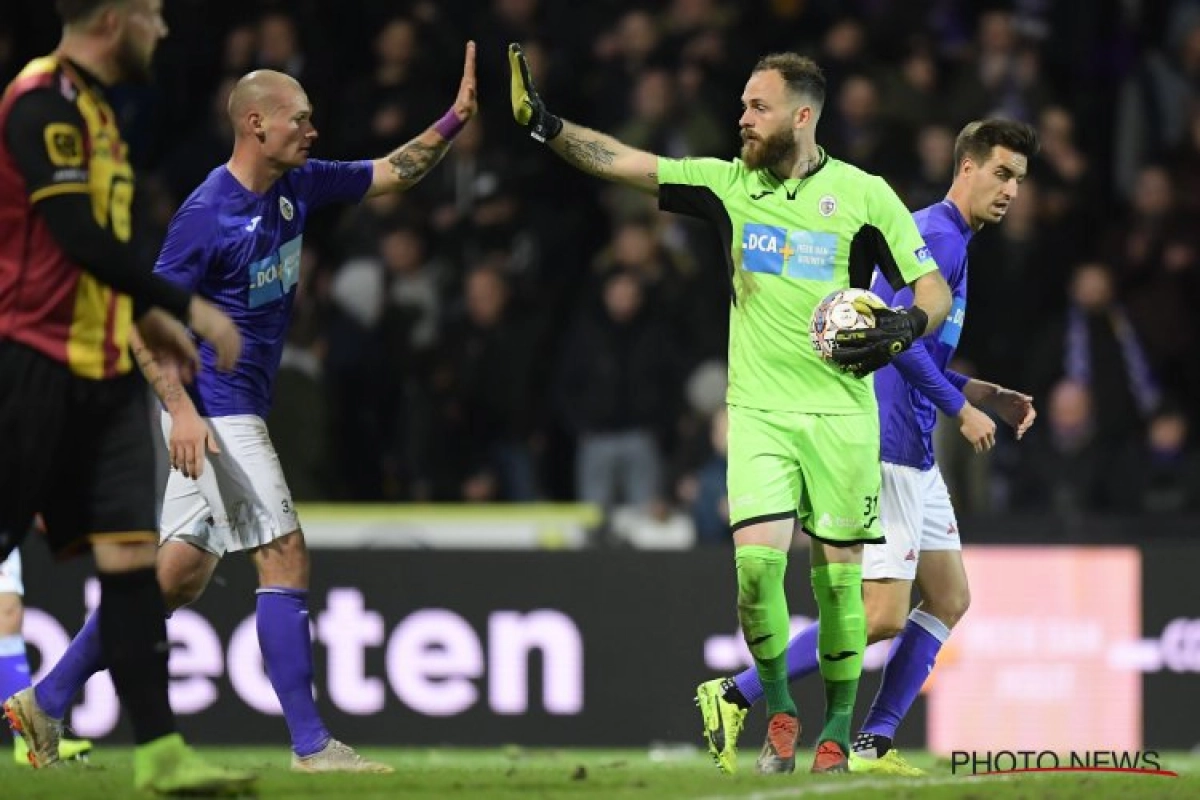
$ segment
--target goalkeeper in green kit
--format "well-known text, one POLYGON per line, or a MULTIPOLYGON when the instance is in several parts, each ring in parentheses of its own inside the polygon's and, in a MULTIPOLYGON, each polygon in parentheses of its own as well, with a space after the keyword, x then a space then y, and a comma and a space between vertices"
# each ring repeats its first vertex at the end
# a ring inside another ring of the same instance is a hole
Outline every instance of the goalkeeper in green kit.
POLYGON ((516 120, 570 164, 590 174, 656 195, 661 209, 707 219, 721 236, 731 284, 728 411, 728 498, 736 552, 739 623, 763 684, 769 727, 759 766, 763 772, 793 772, 800 728, 788 685, 786 651, 790 630, 784 580, 788 550, 797 523, 812 538, 811 581, 819 612, 818 659, 826 688, 826 713, 812 768, 814 772, 846 771, 851 719, 867 639, 861 587, 862 545, 884 541, 878 522, 880 478, 879 424, 872 381, 863 379, 943 321, 951 305, 951 295, 905 206, 882 179, 827 156, 814 139, 825 95, 824 75, 812 60, 788 52, 761 58, 745 86, 739 123, 743 144, 740 159, 671 159, 644 152, 551 114, 533 86, 520 45, 509 45, 512 108, 516 120), (822 362, 809 343, 809 320, 820 299, 838 288, 867 287, 877 266, 897 289, 911 284, 916 302, 909 308, 863 307, 875 319, 875 328, 838 333, 834 351, 835 370, 822 362))

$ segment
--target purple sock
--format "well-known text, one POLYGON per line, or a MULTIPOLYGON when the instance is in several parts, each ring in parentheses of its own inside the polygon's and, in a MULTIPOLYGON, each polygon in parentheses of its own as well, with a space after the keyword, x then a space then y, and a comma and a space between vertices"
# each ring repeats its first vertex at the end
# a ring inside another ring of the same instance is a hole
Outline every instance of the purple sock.
POLYGON ((35 696, 38 703, 45 712, 55 719, 63 719, 79 693, 90 677, 104 668, 102 653, 98 613, 94 612, 86 619, 83 627, 70 643, 67 649, 50 671, 35 687, 35 696))
MULTIPOLYGON (((805 628, 789 641, 786 653, 787 660, 788 680, 791 682, 818 671, 819 665, 817 658, 817 642, 818 624, 814 622, 805 628)), ((763 697, 763 688, 755 667, 751 667, 734 677, 735 684, 746 700, 752 705, 758 702, 763 697)))
POLYGON ((30 672, 23 637, 19 634, 0 636, 0 703, 16 693, 27 688, 30 684, 30 672))
POLYGON ((882 681, 861 731, 892 738, 899 724, 908 711, 933 668, 938 653, 951 632, 938 618, 914 608, 902 632, 893 641, 884 670, 882 681))
POLYGON ((313 664, 306 591, 284 587, 263 587, 258 590, 256 615, 257 631, 267 675, 278 697, 291 735, 294 753, 302 757, 309 756, 321 750, 331 738, 318 713, 312 694, 313 664))

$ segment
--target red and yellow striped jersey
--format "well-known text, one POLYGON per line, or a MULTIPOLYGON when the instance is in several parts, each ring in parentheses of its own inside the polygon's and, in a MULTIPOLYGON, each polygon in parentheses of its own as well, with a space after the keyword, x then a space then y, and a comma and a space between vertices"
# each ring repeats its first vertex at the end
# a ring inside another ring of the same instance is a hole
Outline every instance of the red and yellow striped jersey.
POLYGON ((128 344, 132 320, 132 301, 82 270, 58 245, 36 207, 41 199, 67 193, 89 194, 95 221, 121 243, 130 242, 133 174, 113 110, 96 85, 85 78, 71 63, 53 54, 30 62, 9 85, 0 101, 0 339, 15 340, 63 363, 79 376, 100 379, 127 373, 132 367, 128 344), (64 110, 62 114, 41 118, 34 127, 15 127, 11 112, 19 98, 38 90, 64 110), (37 164, 19 163, 11 143, 15 137, 38 137, 37 164))

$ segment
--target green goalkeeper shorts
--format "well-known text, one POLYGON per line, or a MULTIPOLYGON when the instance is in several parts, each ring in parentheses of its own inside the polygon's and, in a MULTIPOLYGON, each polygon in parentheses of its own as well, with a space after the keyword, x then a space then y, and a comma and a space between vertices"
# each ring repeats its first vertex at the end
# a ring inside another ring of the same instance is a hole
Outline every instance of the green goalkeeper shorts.
POLYGON ((799 519, 809 536, 834 545, 881 543, 885 540, 878 519, 878 501, 881 479, 878 414, 874 413, 839 415, 763 410, 731 405, 728 410, 728 461, 727 480, 730 519, 733 530, 761 522, 791 517, 799 519))

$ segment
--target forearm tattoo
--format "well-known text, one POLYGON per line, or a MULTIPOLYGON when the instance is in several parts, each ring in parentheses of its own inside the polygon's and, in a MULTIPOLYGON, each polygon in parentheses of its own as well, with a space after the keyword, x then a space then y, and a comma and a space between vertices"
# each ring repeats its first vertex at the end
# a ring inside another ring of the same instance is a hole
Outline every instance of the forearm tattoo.
POLYGON ((616 155, 615 151, 606 146, 603 140, 590 138, 583 138, 573 133, 566 135, 563 141, 562 155, 569 163, 591 174, 599 176, 606 175, 613 163, 616 155))
POLYGON ((417 183, 437 164, 448 150, 450 142, 444 141, 431 145, 418 140, 413 140, 402 146, 387 157, 396 178, 407 186, 417 183))
POLYGON ((133 349, 134 357, 142 374, 150 384, 155 393, 168 408, 181 399, 183 391, 181 384, 177 381, 171 379, 160 367, 152 351, 142 345, 133 349))

